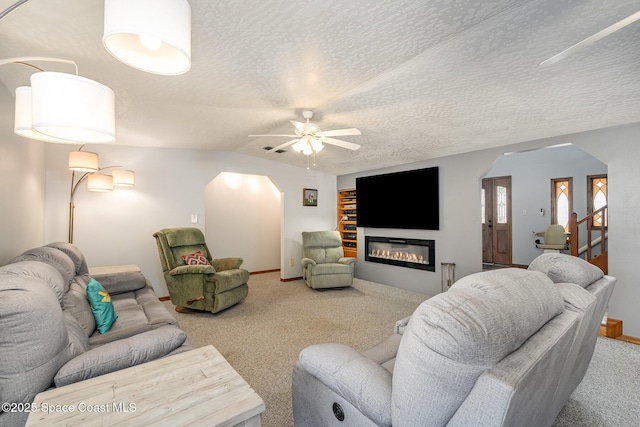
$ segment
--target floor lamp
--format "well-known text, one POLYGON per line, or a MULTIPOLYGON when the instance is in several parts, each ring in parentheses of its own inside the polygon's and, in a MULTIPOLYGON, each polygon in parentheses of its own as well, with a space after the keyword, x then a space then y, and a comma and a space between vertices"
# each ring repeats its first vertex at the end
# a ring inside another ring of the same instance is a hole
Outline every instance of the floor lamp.
POLYGON ((73 244, 74 216, 75 204, 74 202, 75 194, 79 186, 82 182, 86 181, 88 191, 99 192, 104 192, 113 191, 114 186, 125 186, 130 187, 134 185, 135 181, 135 175, 133 171, 116 169, 112 171, 112 176, 100 172, 107 169, 122 167, 120 166, 110 166, 99 168, 99 158, 97 153, 82 151, 84 145, 76 151, 69 152, 69 163, 68 168, 72 171, 69 208, 69 219, 68 242, 73 244), (76 181, 76 172, 83 173, 76 181))

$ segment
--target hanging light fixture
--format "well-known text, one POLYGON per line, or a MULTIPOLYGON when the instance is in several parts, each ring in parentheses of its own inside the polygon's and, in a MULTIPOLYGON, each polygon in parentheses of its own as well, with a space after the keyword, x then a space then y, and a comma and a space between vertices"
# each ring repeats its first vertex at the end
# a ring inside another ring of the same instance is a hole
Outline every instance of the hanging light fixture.
POLYGON ((123 63, 146 72, 164 75, 176 75, 184 73, 190 69, 191 63, 191 9, 187 0, 105 0, 103 44, 108 52, 123 63))
POLYGON ((45 141, 61 143, 102 143, 115 141, 115 96, 112 90, 101 83, 79 76, 77 65, 73 61, 55 58, 41 57, 20 57, 0 60, 0 65, 11 64, 19 64, 38 70, 31 77, 31 87, 20 87, 16 89, 16 106, 14 126, 14 132, 21 136, 45 141), (29 61, 42 61, 72 64, 75 68, 75 74, 47 72, 30 64, 29 61))
POLYGON ((112 90, 105 85, 86 78, 70 74, 55 72, 40 72, 31 75, 32 99, 32 128, 37 132, 52 137, 70 141, 98 143, 106 143, 115 141, 115 96, 112 90))
POLYGON ((14 132, 18 135, 26 138, 58 143, 75 143, 75 141, 69 141, 48 136, 33 130, 32 123, 31 90, 31 86, 24 86, 16 88, 15 107, 15 111, 14 132))

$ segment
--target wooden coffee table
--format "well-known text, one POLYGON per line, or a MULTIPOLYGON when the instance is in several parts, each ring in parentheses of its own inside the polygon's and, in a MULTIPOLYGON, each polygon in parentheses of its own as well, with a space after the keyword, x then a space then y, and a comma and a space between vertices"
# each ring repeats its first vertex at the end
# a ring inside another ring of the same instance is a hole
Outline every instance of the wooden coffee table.
POLYGON ((252 427, 261 425, 261 414, 265 409, 265 404, 258 395, 213 346, 206 346, 66 386, 39 393, 33 402, 37 412, 31 412, 26 425, 31 426, 47 425, 116 426, 180 426, 191 425, 222 426, 243 426, 252 427))

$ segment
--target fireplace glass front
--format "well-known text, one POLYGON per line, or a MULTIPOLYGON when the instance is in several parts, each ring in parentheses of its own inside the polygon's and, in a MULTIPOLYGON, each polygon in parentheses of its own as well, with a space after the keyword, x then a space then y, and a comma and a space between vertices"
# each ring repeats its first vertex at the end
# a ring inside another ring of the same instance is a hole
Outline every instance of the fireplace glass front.
POLYGON ((365 236, 365 261, 374 262, 430 271, 435 271, 435 240, 429 240, 379 237, 375 236, 365 236))

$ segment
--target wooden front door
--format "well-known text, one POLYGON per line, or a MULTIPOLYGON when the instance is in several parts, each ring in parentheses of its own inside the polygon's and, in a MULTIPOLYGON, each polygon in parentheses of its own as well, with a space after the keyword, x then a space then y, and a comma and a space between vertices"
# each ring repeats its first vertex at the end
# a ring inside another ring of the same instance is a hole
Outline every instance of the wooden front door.
POLYGON ((482 184, 482 239, 483 263, 488 263, 504 265, 511 265, 512 260, 511 255, 511 176, 506 177, 488 178, 483 179, 482 184))

